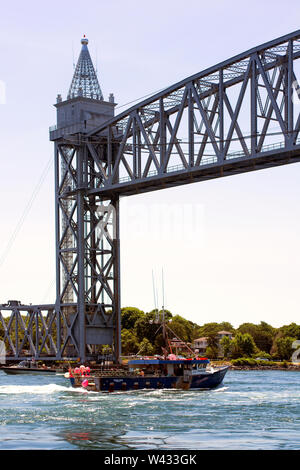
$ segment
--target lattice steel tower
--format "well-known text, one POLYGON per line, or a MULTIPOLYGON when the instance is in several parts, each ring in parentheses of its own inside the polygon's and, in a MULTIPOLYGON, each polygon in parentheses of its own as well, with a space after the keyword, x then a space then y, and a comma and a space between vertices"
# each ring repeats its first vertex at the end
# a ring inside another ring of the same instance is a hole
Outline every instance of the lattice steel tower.
POLYGON ((83 97, 99 100, 103 100, 103 96, 93 64, 91 59, 87 45, 88 45, 88 39, 84 36, 85 37, 81 40, 82 48, 77 64, 71 84, 68 94, 68 99, 80 96, 85 96, 83 97))
MULTIPOLYGON (((102 163, 97 166, 86 150, 85 139, 86 134, 113 117, 115 104, 112 93, 105 102, 88 49, 88 40, 85 36, 81 41, 82 47, 66 100, 63 102, 61 95, 57 95, 57 124, 50 132, 50 138, 55 144, 55 186, 56 208, 56 311, 59 315, 59 325, 62 343, 58 346, 61 356, 80 357, 82 361, 97 356, 100 345, 108 345, 112 347, 114 357, 118 361, 120 354, 120 297, 119 274, 119 199, 104 201, 96 195, 88 195, 87 188, 99 185, 104 172, 101 167, 102 163)), ((105 150, 105 135, 101 143, 101 148, 105 150)))

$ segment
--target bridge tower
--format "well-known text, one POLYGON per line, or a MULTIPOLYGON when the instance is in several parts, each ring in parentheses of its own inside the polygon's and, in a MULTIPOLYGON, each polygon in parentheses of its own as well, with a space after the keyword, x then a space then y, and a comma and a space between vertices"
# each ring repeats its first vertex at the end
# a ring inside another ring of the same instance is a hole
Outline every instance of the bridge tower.
MULTIPOLYGON (((113 93, 105 102, 88 49, 88 39, 84 36, 81 40, 82 47, 66 99, 59 94, 55 105, 57 112, 57 124, 50 129, 50 140, 54 142, 55 150, 55 203, 56 225, 56 300, 55 309, 58 316, 58 354, 61 358, 78 357, 83 361, 97 357, 103 345, 110 345, 115 360, 119 361, 120 351, 120 328, 119 241, 119 201, 118 196, 105 201, 96 195, 87 195, 87 188, 97 186, 105 173, 101 167, 102 163, 98 165, 88 152, 85 143, 87 134, 113 117, 115 105, 113 93)), ((101 152, 105 152, 105 135, 101 142, 101 152)), ((105 162, 105 155, 101 161, 105 162)))

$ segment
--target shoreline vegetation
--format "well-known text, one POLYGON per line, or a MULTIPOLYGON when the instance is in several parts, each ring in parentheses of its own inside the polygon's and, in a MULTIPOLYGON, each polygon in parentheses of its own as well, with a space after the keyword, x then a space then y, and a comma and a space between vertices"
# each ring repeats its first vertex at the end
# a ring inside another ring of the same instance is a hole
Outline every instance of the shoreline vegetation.
MULTIPOLYGON (((145 312, 135 307, 123 307, 121 311, 121 331, 122 357, 129 357, 162 355, 165 345, 160 324, 163 314, 169 328, 169 352, 184 357, 191 354, 180 348, 174 339, 178 338, 194 350, 195 355, 209 358, 212 365, 222 363, 230 364, 232 370, 265 370, 269 369, 282 370, 300 370, 300 364, 295 364, 300 358, 300 345, 294 343, 300 340, 300 325, 293 323, 276 328, 263 321, 258 324, 248 322, 240 324, 236 329, 227 321, 219 322, 209 322, 201 325, 186 319, 180 315, 174 315, 168 310, 161 311, 155 310, 145 312), (205 348, 196 349, 196 345, 205 343, 205 348)), ((18 337, 20 347, 29 353, 30 349, 28 338, 24 338, 19 330, 18 337)), ((99 346, 98 355, 110 356, 111 350, 108 345, 99 346)), ((0 341, 5 339, 5 330, 4 325, 0 324, 0 341)), ((8 362, 11 351, 8 338, 5 342, 8 362)), ((14 326, 10 324, 10 335, 13 342, 15 333, 14 326)), ((9 316, 5 320, 7 330, 9 322, 9 316)), ((22 316, 25 327, 28 319, 22 316)), ((55 337, 55 324, 52 333, 55 337)))
MULTIPOLYGON (((228 364, 234 370, 300 370, 300 364, 295 363, 300 357, 300 347, 298 355, 295 346, 295 341, 300 340, 300 325, 293 323, 276 328, 262 320, 258 325, 250 322, 243 323, 235 329, 230 322, 224 321, 219 323, 209 322, 201 325, 191 321, 179 315, 173 315, 170 311, 164 310, 165 319, 175 335, 190 346, 198 356, 210 359, 212 365, 228 364), (194 348, 196 340, 205 340, 206 348, 201 350, 194 348)), ((162 318, 162 311, 153 310, 147 313, 135 307, 122 308, 121 324, 122 354, 129 355, 151 356, 162 353, 162 336, 158 331, 158 318, 162 318)), ((174 354, 185 355, 182 350, 175 351, 173 347, 174 354)))
POLYGON ((261 361, 249 362, 244 360, 247 358, 240 358, 240 359, 229 361, 211 361, 211 366, 218 366, 229 365, 231 370, 243 371, 248 370, 253 370, 260 371, 271 370, 294 371, 300 371, 300 364, 295 364, 291 362, 285 361, 280 362, 270 361, 269 362, 265 361, 261 361))

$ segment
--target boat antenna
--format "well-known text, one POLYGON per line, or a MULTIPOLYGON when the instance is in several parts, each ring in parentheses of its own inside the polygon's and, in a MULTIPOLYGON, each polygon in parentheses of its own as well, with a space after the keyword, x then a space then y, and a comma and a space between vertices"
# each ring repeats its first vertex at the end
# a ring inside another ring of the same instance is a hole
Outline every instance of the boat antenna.
POLYGON ((164 302, 164 272, 162 267, 162 301, 163 299, 162 305, 163 321, 165 320, 164 302))
POLYGON ((157 312, 157 300, 155 287, 154 272, 152 269, 152 275, 153 291, 154 302, 155 312, 155 318, 156 320, 157 312))
POLYGON ((162 267, 162 301, 163 299, 162 306, 162 319, 161 323, 163 336, 165 347, 164 349, 163 347, 164 353, 166 357, 168 353, 169 348, 170 349, 172 354, 172 349, 169 341, 168 332, 169 328, 166 323, 165 312, 165 298, 164 279, 164 271, 162 267))
POLYGON ((160 318, 159 309, 159 300, 158 289, 156 285, 156 323, 159 323, 160 318))

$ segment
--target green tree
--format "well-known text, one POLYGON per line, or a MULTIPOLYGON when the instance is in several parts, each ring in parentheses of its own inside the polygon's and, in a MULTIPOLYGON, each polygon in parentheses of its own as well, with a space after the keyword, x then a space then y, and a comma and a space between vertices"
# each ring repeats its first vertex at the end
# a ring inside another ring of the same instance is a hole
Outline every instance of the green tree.
MULTIPOLYGON (((284 347, 282 345, 285 343, 283 342, 277 340, 285 338, 291 338, 300 339, 300 326, 295 323, 292 323, 288 325, 285 325, 277 329, 276 334, 273 340, 273 343, 271 351, 270 351, 273 356, 274 357, 281 358, 280 354, 287 355, 288 353, 284 353, 282 348, 284 347), (279 348, 281 348, 280 352, 279 353, 279 348), (278 345, 279 343, 279 347, 278 349, 278 345)), ((288 344, 287 340, 286 344, 288 344)))
POLYGON ((262 322, 258 325, 251 323, 244 323, 237 328, 237 332, 244 334, 250 334, 252 337, 258 349, 265 352, 270 353, 275 335, 277 330, 270 325, 269 326, 266 322, 262 322))
POLYGON ((292 343, 294 342, 296 338, 291 337, 287 336, 287 337, 276 338, 276 344, 278 357, 282 360, 290 360, 293 353, 292 343))
MULTIPOLYGON (((193 338, 193 332, 194 330, 193 323, 187 320, 181 316, 177 315, 172 318, 172 322, 168 324, 171 329, 175 334, 178 337, 183 341, 189 343, 187 342, 192 342, 193 338)), ((171 333, 170 331, 170 335, 171 337, 171 333)))
POLYGON ((300 339, 300 325, 297 325, 296 323, 292 323, 288 325, 285 325, 279 328, 279 333, 283 334, 281 335, 284 336, 293 337, 297 339, 300 339))
POLYGON ((198 336, 201 337, 206 337, 210 335, 211 334, 217 334, 218 331, 220 331, 219 324, 215 322, 210 322, 212 323, 207 323, 200 327, 199 326, 198 332, 198 336))
POLYGON ((121 334, 122 354, 125 355, 135 354, 138 352, 139 346, 139 342, 134 332, 130 331, 126 329, 122 329, 121 334))
POLYGON ((219 328, 218 332, 219 331, 227 331, 233 333, 235 333, 235 330, 231 323, 227 322, 222 322, 218 324, 219 328))
POLYGON ((235 335, 235 337, 232 341, 231 357, 236 358, 245 356, 249 357, 253 355, 257 350, 257 348, 254 341, 252 336, 251 335, 247 333, 243 334, 239 332, 235 335))
POLYGON ((197 335, 192 338, 194 339, 200 337, 206 337, 212 334, 216 334, 220 331, 228 331, 234 334, 235 330, 231 324, 231 323, 227 322, 223 322, 219 323, 215 322, 211 322, 203 325, 199 327, 196 325, 194 329, 197 335))
POLYGON ((134 328, 137 320, 145 317, 145 313, 137 308, 133 307, 126 307, 121 309, 121 327, 129 330, 134 328))
POLYGON ((242 347, 244 355, 249 356, 249 357, 253 355, 256 352, 257 348, 253 338, 250 334, 247 333, 243 335, 243 340, 242 347))
POLYGON ((220 344, 222 349, 223 355, 226 358, 228 358, 230 354, 232 346, 232 340, 227 336, 225 336, 221 339, 220 344))
POLYGON ((150 314, 146 314, 144 317, 140 317, 136 322, 133 330, 137 338, 138 342, 140 342, 145 338, 147 338, 150 342, 152 344, 154 343, 157 331, 158 331, 159 325, 155 323, 154 322, 154 315, 150 314))
POLYGON ((211 333, 208 333, 207 337, 206 335, 208 345, 205 352, 205 355, 210 358, 213 359, 217 358, 219 355, 220 350, 219 343, 219 338, 217 334, 217 333, 212 331, 211 333))
POLYGON ((139 345, 139 353, 142 355, 150 355, 150 356, 154 354, 154 348, 153 346, 147 338, 144 338, 140 344, 139 345))
POLYGON ((205 356, 211 359, 215 359, 217 358, 219 353, 219 349, 214 347, 209 346, 206 348, 205 355, 205 356))

